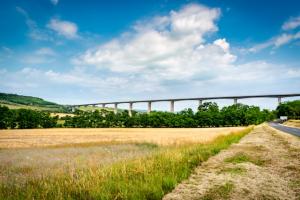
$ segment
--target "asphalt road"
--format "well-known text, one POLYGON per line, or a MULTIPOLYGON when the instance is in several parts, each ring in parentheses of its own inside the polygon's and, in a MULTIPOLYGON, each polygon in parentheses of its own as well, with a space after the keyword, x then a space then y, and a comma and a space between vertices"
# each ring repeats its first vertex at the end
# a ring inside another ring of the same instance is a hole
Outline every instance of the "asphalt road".
POLYGON ((296 128, 288 127, 278 123, 274 123, 272 122, 268 124, 270 125, 270 126, 281 131, 300 137, 300 129, 298 128, 296 128))

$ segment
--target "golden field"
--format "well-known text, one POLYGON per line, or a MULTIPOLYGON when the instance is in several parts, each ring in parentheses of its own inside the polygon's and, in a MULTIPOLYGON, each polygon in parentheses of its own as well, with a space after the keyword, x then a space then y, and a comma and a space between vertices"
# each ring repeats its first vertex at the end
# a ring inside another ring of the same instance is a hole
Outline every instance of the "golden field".
POLYGON ((0 130, 0 149, 7 148, 18 148, 41 147, 46 147, 53 146, 57 147, 62 146, 78 146, 96 144, 136 143, 141 143, 146 142, 164 146, 169 145, 177 145, 188 143, 204 143, 212 140, 221 135, 227 135, 232 132, 243 130, 245 127, 225 127, 221 128, 81 128, 63 128, 43 129, 9 130, 0 130))
POLYGON ((243 136, 251 131, 254 127, 238 127, 228 128, 175 128, 171 129, 159 128, 122 128, 74 129, 68 128, 46 129, 0 130, 0 199, 161 199, 163 195, 172 190, 178 183, 187 178, 195 167, 231 144, 239 141, 243 136))
POLYGON ((289 120, 283 123, 284 125, 293 127, 300 128, 300 120, 289 120))

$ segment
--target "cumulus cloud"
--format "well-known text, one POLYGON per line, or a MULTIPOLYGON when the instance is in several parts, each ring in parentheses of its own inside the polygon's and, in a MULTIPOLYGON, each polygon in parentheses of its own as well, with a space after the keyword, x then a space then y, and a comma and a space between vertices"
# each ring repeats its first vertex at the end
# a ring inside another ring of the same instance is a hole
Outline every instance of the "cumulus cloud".
POLYGON ((285 30, 285 31, 294 29, 299 27, 300 25, 300 16, 296 17, 293 17, 291 18, 282 25, 282 29, 285 30))
POLYGON ((72 22, 68 21, 65 21, 57 19, 51 19, 49 23, 47 25, 48 28, 65 37, 68 39, 74 39, 79 37, 77 31, 78 33, 78 28, 76 24, 72 22))
POLYGON ((206 36, 217 31, 216 21, 220 15, 220 9, 210 8, 196 4, 190 4, 177 11, 171 11, 167 16, 158 16, 146 21, 141 21, 134 25, 133 30, 124 34, 121 36, 101 45, 97 48, 88 50, 76 59, 76 64, 86 64, 95 66, 100 69, 107 69, 113 72, 122 73, 130 73, 148 79, 173 80, 177 79, 182 80, 196 77, 203 73, 230 66, 235 61, 236 56, 231 53, 229 43, 224 39, 219 39, 211 43, 205 41, 206 36))

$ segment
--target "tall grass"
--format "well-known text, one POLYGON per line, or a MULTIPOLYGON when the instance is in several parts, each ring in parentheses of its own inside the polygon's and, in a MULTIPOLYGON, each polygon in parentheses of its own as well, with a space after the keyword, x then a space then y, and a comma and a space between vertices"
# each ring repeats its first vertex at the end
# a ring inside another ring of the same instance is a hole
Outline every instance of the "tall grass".
POLYGON ((207 144, 195 144, 176 147, 171 147, 165 148, 149 156, 142 158, 129 161, 123 161, 104 168, 77 170, 73 171, 71 170, 61 176, 50 176, 39 179, 30 179, 24 184, 13 183, 8 184, 2 183, 0 186, 0 199, 150 199, 148 200, 161 199, 167 193, 171 191, 177 184, 188 177, 196 166, 210 157, 216 154, 221 150, 227 148, 230 144, 238 142, 242 137, 251 131, 254 127, 249 127, 242 131, 219 137, 207 144))

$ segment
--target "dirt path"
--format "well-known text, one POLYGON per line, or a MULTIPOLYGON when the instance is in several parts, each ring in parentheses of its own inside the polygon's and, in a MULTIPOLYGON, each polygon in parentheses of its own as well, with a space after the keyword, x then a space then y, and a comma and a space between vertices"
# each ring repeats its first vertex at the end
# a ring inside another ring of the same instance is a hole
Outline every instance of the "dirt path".
POLYGON ((184 199, 182 200, 221 199, 287 199, 291 200, 293 199, 300 200, 300 138, 276 130, 266 125, 262 125, 255 128, 254 131, 246 136, 237 144, 232 145, 229 149, 223 151, 198 167, 190 178, 177 186, 172 192, 166 195, 163 199, 166 200, 184 199))

